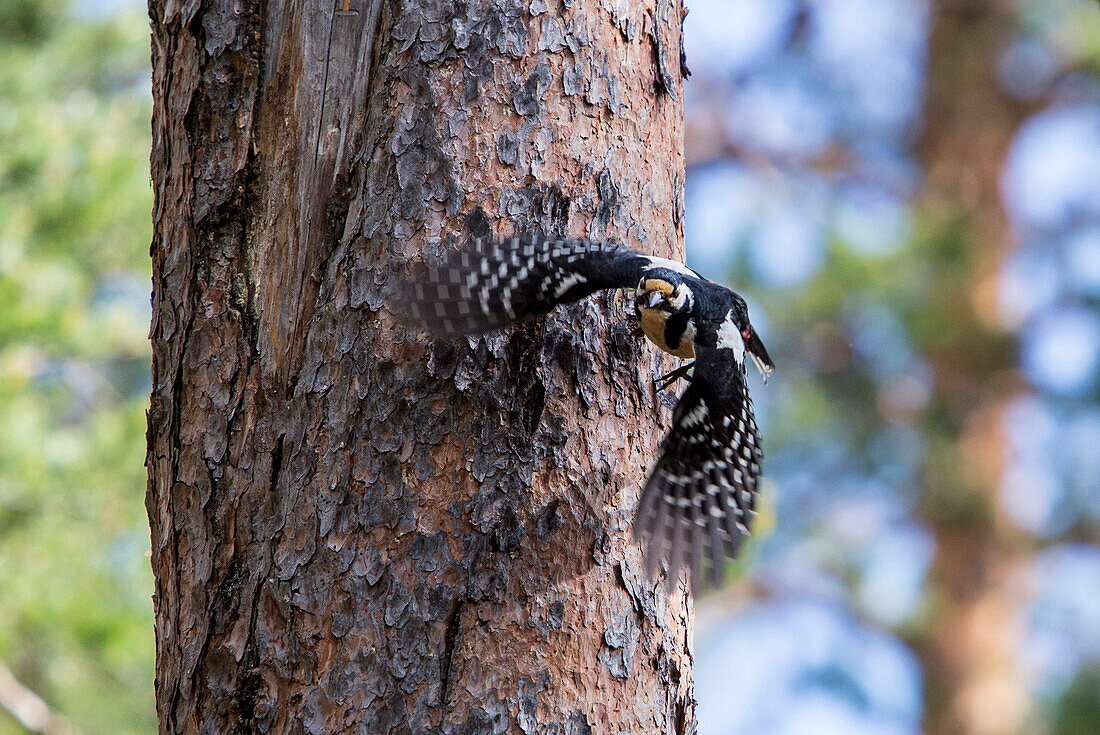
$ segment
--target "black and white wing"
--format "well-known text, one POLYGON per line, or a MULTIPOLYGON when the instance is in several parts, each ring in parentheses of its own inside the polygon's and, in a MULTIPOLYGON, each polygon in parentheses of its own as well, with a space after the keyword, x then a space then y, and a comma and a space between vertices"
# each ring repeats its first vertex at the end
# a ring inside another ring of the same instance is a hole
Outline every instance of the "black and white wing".
POLYGON ((645 269, 655 264, 685 268, 680 264, 644 255, 606 241, 579 239, 546 239, 534 237, 517 238, 499 242, 474 241, 465 249, 449 254, 442 263, 428 266, 425 276, 408 284, 403 304, 413 317, 438 333, 449 334, 470 334, 488 332, 527 317, 546 313, 559 304, 574 302, 603 289, 635 287, 645 269))
POLYGON ((673 425, 661 447, 660 456, 643 492, 634 525, 635 536, 645 543, 647 564, 650 574, 667 558, 669 585, 675 582, 681 563, 691 567, 693 584, 698 585, 704 563, 708 563, 715 587, 721 584, 726 554, 735 558, 744 536, 749 535, 762 461, 761 443, 742 367, 733 349, 697 346, 693 379, 674 410, 673 425))

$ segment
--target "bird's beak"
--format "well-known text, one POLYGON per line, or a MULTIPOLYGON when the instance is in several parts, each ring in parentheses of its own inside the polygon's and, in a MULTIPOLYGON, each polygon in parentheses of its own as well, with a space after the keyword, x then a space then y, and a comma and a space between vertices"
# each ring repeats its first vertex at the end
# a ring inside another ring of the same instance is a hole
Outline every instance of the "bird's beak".
POLYGON ((646 295, 644 305, 648 308, 654 308, 665 300, 665 295, 658 291, 652 291, 646 295))

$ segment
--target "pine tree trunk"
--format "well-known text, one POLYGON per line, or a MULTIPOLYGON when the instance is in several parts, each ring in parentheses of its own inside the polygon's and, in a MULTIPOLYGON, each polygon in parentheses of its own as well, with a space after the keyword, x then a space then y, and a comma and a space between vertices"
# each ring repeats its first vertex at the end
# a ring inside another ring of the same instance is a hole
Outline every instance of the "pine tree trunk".
POLYGON ((934 214, 966 254, 959 273, 941 267, 927 309, 952 325, 954 340, 929 353, 936 375, 936 402, 945 409, 936 420, 959 438, 956 447, 934 449, 923 505, 936 539, 936 555, 931 574, 935 603, 933 622, 918 633, 914 642, 923 664, 927 704, 922 728, 930 735, 993 735, 1025 731, 1029 697, 1016 665, 1015 634, 1020 600, 1016 583, 1026 568, 1028 544, 1003 510, 999 492, 1008 448, 1002 428, 1005 410, 1019 384, 1004 378, 1016 370, 1014 354, 998 321, 996 299, 997 272, 1012 246, 1012 230, 1001 200, 1000 177, 1010 145, 1029 108, 1000 89, 995 72, 1002 47, 1012 35, 1012 8, 987 0, 961 2, 935 0, 924 121, 918 152, 926 177, 922 197, 925 210, 934 214))
POLYGON ((396 321, 386 297, 410 260, 461 246, 473 235, 507 236, 526 230, 617 239, 648 252, 673 257, 682 253, 683 167, 680 1, 506 0, 303 3, 153 0, 154 356, 147 457, 157 640, 156 692, 161 732, 552 733, 690 733, 693 721, 689 600, 647 580, 628 529, 637 494, 670 415, 653 394, 652 377, 666 365, 630 334, 625 298, 604 295, 492 337, 438 344, 396 321))

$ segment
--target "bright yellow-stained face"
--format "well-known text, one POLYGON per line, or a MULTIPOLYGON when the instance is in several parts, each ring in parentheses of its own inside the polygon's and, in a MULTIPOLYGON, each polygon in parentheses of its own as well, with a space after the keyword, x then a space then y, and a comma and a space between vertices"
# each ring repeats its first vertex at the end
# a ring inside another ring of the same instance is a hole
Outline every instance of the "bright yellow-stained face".
POLYGON ((690 293, 684 285, 676 286, 660 278, 650 278, 642 281, 637 287, 635 303, 643 331, 647 338, 663 350, 675 356, 687 359, 694 357, 693 339, 695 331, 690 324, 678 337, 676 344, 669 344, 668 337, 667 323, 670 316, 684 308, 689 303, 690 293))

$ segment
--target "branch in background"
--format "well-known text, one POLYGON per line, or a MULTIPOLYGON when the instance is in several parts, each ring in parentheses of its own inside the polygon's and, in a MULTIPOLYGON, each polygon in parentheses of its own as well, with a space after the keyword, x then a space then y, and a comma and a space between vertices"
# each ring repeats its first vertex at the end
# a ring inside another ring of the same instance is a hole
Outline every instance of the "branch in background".
POLYGON ((42 698, 19 682, 9 668, 0 663, 0 708, 7 712, 27 730, 42 735, 80 735, 67 718, 53 711, 42 698))
POLYGON ((724 129, 723 110, 719 99, 696 103, 697 109, 685 124, 685 151, 687 167, 699 166, 715 161, 730 159, 764 176, 780 176, 795 180, 806 178, 808 173, 812 172, 828 180, 848 180, 876 187, 903 199, 909 199, 914 193, 893 177, 861 162, 853 152, 842 144, 834 143, 821 152, 811 156, 762 151, 731 139, 724 129))

